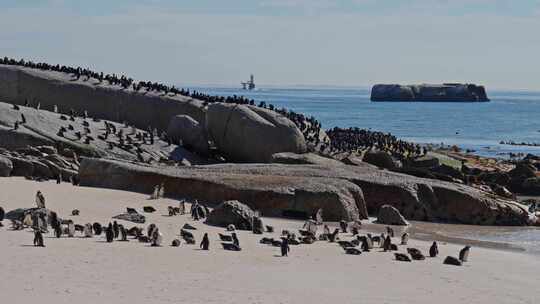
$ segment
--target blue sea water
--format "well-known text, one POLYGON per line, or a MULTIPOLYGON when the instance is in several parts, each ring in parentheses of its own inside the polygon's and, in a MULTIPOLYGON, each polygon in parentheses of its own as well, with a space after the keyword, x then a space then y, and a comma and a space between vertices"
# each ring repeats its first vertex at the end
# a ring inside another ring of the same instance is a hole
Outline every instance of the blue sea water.
POLYGON ((540 147, 500 145, 499 141, 532 142, 540 143, 540 92, 510 91, 488 91, 491 102, 482 103, 420 102, 413 103, 401 102, 370 102, 370 88, 337 88, 327 87, 317 88, 297 87, 285 88, 273 87, 247 91, 237 88, 201 87, 192 89, 214 95, 230 96, 241 95, 271 104, 316 117, 326 129, 334 127, 356 127, 392 133, 400 138, 420 143, 427 143, 457 145, 462 148, 475 150, 478 155, 504 157, 510 152, 520 152, 540 155, 540 147))

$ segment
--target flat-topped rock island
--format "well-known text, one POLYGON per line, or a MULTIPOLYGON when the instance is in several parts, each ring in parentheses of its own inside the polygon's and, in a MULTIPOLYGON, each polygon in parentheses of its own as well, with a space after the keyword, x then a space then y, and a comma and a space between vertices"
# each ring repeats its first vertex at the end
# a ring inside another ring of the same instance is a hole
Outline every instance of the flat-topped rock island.
POLYGON ((371 93, 371 101, 418 102, 485 102, 489 101, 485 88, 481 86, 473 84, 449 83, 443 84, 430 84, 410 85, 388 84, 377 84, 373 86, 371 93))

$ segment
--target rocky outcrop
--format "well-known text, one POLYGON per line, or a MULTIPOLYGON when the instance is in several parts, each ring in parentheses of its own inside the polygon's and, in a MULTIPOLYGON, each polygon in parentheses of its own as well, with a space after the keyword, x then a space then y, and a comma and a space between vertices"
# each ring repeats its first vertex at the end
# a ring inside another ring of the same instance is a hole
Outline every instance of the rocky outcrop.
POLYGON ((208 106, 206 121, 206 130, 219 151, 223 153, 227 160, 245 162, 270 162, 274 153, 285 152, 302 153, 306 152, 306 143, 303 135, 294 123, 280 114, 270 110, 253 106, 219 103, 215 103, 208 106))
POLYGON ((255 212, 248 207, 247 205, 243 204, 238 201, 225 201, 212 210, 208 216, 206 222, 207 224, 223 227, 227 227, 232 224, 238 229, 245 230, 252 230, 252 220, 255 216, 255 212))
POLYGON ((0 177, 6 177, 10 176, 13 169, 13 164, 10 159, 7 158, 1 155, 0 156, 0 177))
POLYGON ((364 162, 371 164, 378 167, 391 170, 396 168, 396 165, 392 157, 389 153, 382 151, 369 151, 364 154, 363 159, 364 162))
POLYGON ((152 145, 148 137, 145 141, 137 139, 137 133, 144 132, 135 128, 122 124, 90 118, 76 117, 72 119, 68 116, 49 111, 21 106, 15 110, 12 105, 0 102, 0 147, 12 151, 17 151, 22 154, 38 157, 54 152, 58 146, 63 150, 75 151, 77 155, 96 157, 108 157, 129 160, 140 160, 138 153, 144 161, 158 161, 162 159, 171 159, 179 161, 185 159, 194 164, 206 163, 207 162, 182 147, 170 145, 156 136, 152 145), (111 134, 106 137, 105 122, 116 129, 116 134, 121 133, 122 139, 117 135, 111 134), (22 123, 22 115, 27 122, 22 123), (16 122, 19 122, 17 130, 15 126, 16 122))
POLYGON ((400 214, 398 210, 392 206, 388 205, 384 205, 380 207, 379 214, 378 213, 377 223, 381 224, 390 225, 400 225, 405 226, 409 225, 409 224, 404 217, 400 214))
MULTIPOLYGON (((216 205, 226 200, 238 200, 255 210, 259 211, 266 216, 280 216, 291 211, 304 214, 306 218, 322 207, 326 220, 353 220, 367 218, 366 206, 361 189, 353 183, 342 179, 324 177, 304 176, 290 176, 268 172, 257 172, 257 166, 253 167, 246 165, 232 165, 246 168, 248 172, 235 172, 219 165, 183 167, 174 168, 142 166, 109 160, 93 159, 84 159, 79 170, 81 185, 121 189, 146 193, 152 193, 155 185, 163 183, 167 191, 167 196, 181 198, 192 198, 216 205), (252 167, 255 171, 250 173, 248 169, 252 167)), ((271 167, 285 171, 288 166, 282 165, 271 165, 271 167)))
POLYGON ((426 168, 426 169, 430 168, 434 168, 440 166, 440 162, 438 158, 433 156, 423 156, 417 158, 411 159, 406 162, 406 166, 416 168, 426 168))
POLYGON ((330 167, 317 165, 247 164, 228 164, 174 168, 140 166, 107 160, 85 159, 81 165, 80 176, 82 185, 104 187, 150 193, 155 185, 164 182, 169 196, 188 197, 216 203, 226 200, 238 200, 268 216, 281 216, 284 211, 291 210, 313 214, 321 207, 324 211, 326 220, 366 218, 368 213, 376 215, 381 206, 388 204, 396 208, 408 220, 439 221, 468 224, 489 225, 526 225, 530 223, 529 213, 526 207, 514 201, 501 198, 471 187, 435 180, 425 179, 374 168, 369 165, 351 166, 343 165, 330 167))
POLYGON ((371 92, 371 101, 421 101, 434 102, 438 101, 453 102, 482 102, 489 101, 484 87, 472 84, 452 84, 431 85, 427 84, 417 85, 382 84, 374 85, 371 92))
POLYGON ((312 153, 299 154, 288 152, 283 152, 281 153, 277 153, 272 155, 272 163, 291 164, 308 164, 328 166, 334 166, 343 165, 340 161, 330 158, 325 157, 312 153))
POLYGON ((528 162, 521 162, 516 165, 516 167, 507 173, 510 179, 509 185, 511 190, 518 193, 536 195, 535 187, 534 187, 536 176, 536 169, 533 165, 528 162))
POLYGON ((56 178, 61 176, 63 181, 71 181, 71 177, 77 175, 78 166, 76 160, 71 152, 72 157, 62 156, 57 153, 57 149, 49 146, 37 146, 18 149, 15 151, 11 151, 4 149, 0 149, 0 158, 4 158, 10 161, 12 165, 11 176, 22 176, 31 178, 44 179, 56 178))
POLYGON ((23 158, 17 157, 10 157, 8 158, 12 161, 14 168, 12 174, 12 176, 33 176, 34 168, 32 161, 23 158))
POLYGON ((209 154, 209 148, 208 139, 203 125, 202 125, 197 121, 189 116, 185 115, 176 115, 170 121, 167 130, 167 134, 176 144, 182 143, 183 146, 200 154, 205 155, 209 154))
POLYGON ((200 123, 204 123, 204 114, 205 110, 202 101, 178 95, 166 94, 154 92, 136 92, 131 88, 126 89, 93 79, 88 80, 84 77, 77 79, 66 73, 47 71, 17 66, 0 65, 0 99, 22 105, 28 100, 33 105, 38 101, 43 109, 51 110, 56 104, 61 112, 67 113, 72 109, 79 113, 87 111, 90 116, 119 122, 126 122, 146 131, 149 125, 162 130, 166 130, 171 117, 181 114, 189 115, 200 123))

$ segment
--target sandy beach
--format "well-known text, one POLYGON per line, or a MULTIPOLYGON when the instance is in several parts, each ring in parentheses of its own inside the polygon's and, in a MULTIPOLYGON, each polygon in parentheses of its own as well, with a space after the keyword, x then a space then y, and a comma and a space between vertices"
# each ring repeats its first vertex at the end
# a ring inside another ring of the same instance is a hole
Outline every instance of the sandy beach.
MULTIPOLYGON (((379 249, 357 256, 348 256, 336 243, 318 242, 312 245, 292 246, 290 256, 286 258, 279 257, 279 248, 259 244, 260 236, 244 231, 238 233, 243 252, 224 252, 219 243, 217 233, 224 230, 193 221, 187 215, 171 217, 166 215, 167 205, 177 205, 177 201, 165 199, 150 202, 147 195, 107 189, 76 187, 65 183, 57 186, 54 182, 34 182, 19 178, 0 178, 0 205, 7 210, 22 207, 33 207, 35 191, 41 190, 46 197, 47 207, 80 224, 98 221, 104 223, 110 221, 110 217, 124 211, 127 206, 141 209, 145 205, 153 205, 158 211, 147 215, 147 224, 156 223, 164 235, 164 247, 157 248, 135 241, 106 243, 103 235, 89 239, 80 237, 55 239, 51 234, 45 235, 46 248, 32 247, 33 234, 29 231, 10 231, 8 220, 0 230, 0 275, 2 279, 0 294, 11 303, 26 303, 37 300, 43 303, 281 303, 457 303, 536 303, 538 294, 538 274, 540 270, 540 261, 537 256, 515 252, 473 247, 469 261, 462 267, 443 265, 442 260, 448 255, 456 256, 463 245, 439 243, 440 257, 409 263, 395 261, 392 253, 383 253, 379 249), (210 252, 198 250, 198 246, 182 244, 179 248, 169 246, 185 222, 196 226, 195 236, 198 243, 205 231, 210 235, 210 252), (68 216, 74 208, 82 213, 77 217, 68 216)), ((301 224, 296 221, 264 218, 265 224, 275 225, 276 233, 264 235, 275 238, 282 229, 299 229, 301 224)), ((430 243, 425 241, 411 240, 408 247, 417 247, 426 253, 430 243)), ((343 240, 351 235, 341 235, 343 240)), ((407 250, 400 245, 400 252, 407 250)), ((135 224, 125 223, 128 228, 135 224)))

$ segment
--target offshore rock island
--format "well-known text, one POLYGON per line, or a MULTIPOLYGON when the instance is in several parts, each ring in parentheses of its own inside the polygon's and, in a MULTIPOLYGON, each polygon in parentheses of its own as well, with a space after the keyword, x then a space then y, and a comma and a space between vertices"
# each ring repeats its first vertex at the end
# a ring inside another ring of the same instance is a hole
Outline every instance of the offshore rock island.
POLYGON ((377 84, 373 86, 371 93, 371 101, 391 101, 414 102, 485 102, 489 101, 484 87, 473 84, 445 83, 443 84, 430 84, 410 85, 388 84, 377 84))

